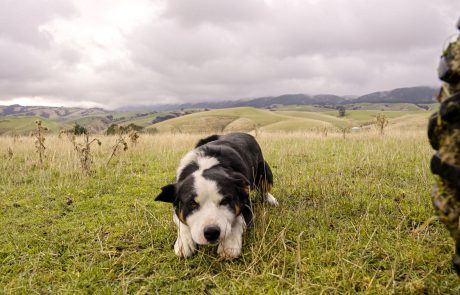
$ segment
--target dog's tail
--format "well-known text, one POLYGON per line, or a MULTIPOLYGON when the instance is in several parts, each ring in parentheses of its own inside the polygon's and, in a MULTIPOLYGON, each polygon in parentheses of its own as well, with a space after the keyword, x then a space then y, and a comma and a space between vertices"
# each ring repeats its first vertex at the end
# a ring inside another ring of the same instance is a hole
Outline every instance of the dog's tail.
POLYGON ((210 142, 218 140, 220 137, 220 135, 212 135, 208 137, 203 139, 199 140, 195 147, 196 148, 197 148, 210 142))

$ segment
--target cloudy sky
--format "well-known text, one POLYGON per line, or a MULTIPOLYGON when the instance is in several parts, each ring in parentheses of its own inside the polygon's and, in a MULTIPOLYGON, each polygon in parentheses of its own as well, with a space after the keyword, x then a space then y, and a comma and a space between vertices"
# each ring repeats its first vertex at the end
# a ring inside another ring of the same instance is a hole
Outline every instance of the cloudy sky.
POLYGON ((193 102, 248 98, 289 93, 356 95, 399 87, 422 85, 437 85, 436 66, 443 44, 456 32, 455 24, 460 14, 460 0, 169 0, 0 0, 0 104, 18 103, 26 105, 102 106, 109 108, 132 105, 193 102))

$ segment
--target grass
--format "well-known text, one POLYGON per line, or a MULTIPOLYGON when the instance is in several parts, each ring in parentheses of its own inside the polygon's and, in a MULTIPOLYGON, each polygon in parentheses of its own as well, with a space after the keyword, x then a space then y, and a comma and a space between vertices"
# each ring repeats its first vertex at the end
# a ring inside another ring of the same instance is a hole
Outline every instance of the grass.
MULTIPOLYGON (((149 131, 165 133, 188 133, 217 132, 238 130, 251 131, 257 129, 273 132, 305 132, 323 128, 335 129, 345 127, 358 126, 371 124, 379 113, 383 112, 387 118, 396 119, 410 115, 415 119, 425 120, 433 111, 426 111, 413 104, 357 104, 352 107, 367 108, 358 110, 347 110, 345 118, 339 118, 336 110, 311 106, 284 106, 275 108, 271 111, 269 110, 246 107, 223 109, 198 112, 168 120, 155 124, 151 124, 156 117, 171 114, 167 112, 162 112, 140 116, 135 112, 113 112, 101 114, 97 113, 78 117, 74 112, 67 118, 45 120, 45 125, 51 127, 52 132, 56 133, 77 123, 83 126, 92 132, 103 133, 112 122, 121 125, 127 125, 131 123, 144 127, 149 131), (115 121, 107 119, 110 114, 115 121)), ((26 135, 35 128, 33 123, 38 117, 28 117, 0 116, 0 134, 19 134, 26 135)))
POLYGON ((267 110, 253 108, 251 107, 243 107, 239 108, 213 110, 209 111, 196 113, 158 123, 147 128, 155 128, 161 132, 204 132, 213 132, 225 130, 226 126, 237 120, 242 118, 247 119, 249 124, 252 125, 263 126, 288 119, 286 117, 275 114, 267 110))
POLYGON ((326 125, 338 127, 343 127, 349 125, 350 123, 349 121, 345 119, 339 118, 336 116, 338 114, 331 115, 320 112, 296 111, 278 111, 275 113, 280 114, 292 117, 313 120, 315 120, 323 123, 323 125, 326 125))
POLYGON ((449 263, 454 244, 443 227, 437 220, 425 228, 421 225, 433 215, 430 194, 433 181, 428 165, 432 153, 423 130, 407 132, 393 130, 382 137, 372 132, 348 135, 344 140, 340 134, 330 134, 326 137, 316 133, 259 133, 258 140, 274 172, 275 184, 273 192, 280 202, 280 207, 274 208, 258 203, 255 208, 256 220, 255 227, 246 233, 242 258, 231 262, 218 260, 215 247, 202 247, 190 260, 178 259, 171 248, 176 238, 169 205, 153 201, 161 186, 172 181, 179 159, 204 135, 170 134, 142 136, 139 143, 116 156, 109 167, 104 166, 116 137, 101 137, 102 146, 94 148, 95 173, 87 177, 80 172, 78 158, 69 142, 53 136, 47 139, 45 168, 39 169, 31 137, 1 137, 0 158, 0 293, 8 294, 53 293, 61 294, 116 293, 148 294, 153 293, 271 294, 286 293, 309 294, 459 294, 460 290, 457 278, 449 263), (13 158, 8 160, 7 147, 13 150, 13 158))
POLYGON ((218 132, 234 130, 233 125, 238 125, 240 129, 250 131, 255 129, 255 127, 263 131, 276 132, 305 132, 315 130, 319 128, 326 127, 330 129, 336 129, 342 127, 348 127, 366 125, 372 124, 379 113, 384 113, 387 118, 394 119, 409 115, 419 119, 424 122, 432 112, 423 110, 415 111, 388 111, 366 110, 347 110, 345 118, 338 118, 338 112, 334 110, 324 111, 311 111, 313 107, 307 108, 297 108, 293 107, 289 108, 276 109, 272 111, 247 107, 223 109, 196 113, 169 120, 149 126, 147 129, 151 128, 155 128, 160 132, 181 132, 186 133, 209 132, 218 132))
POLYGON ((34 122, 37 120, 42 120, 52 133, 58 133, 62 129, 67 129, 71 127, 76 123, 85 127, 89 130, 100 133, 104 132, 113 121, 107 120, 107 116, 112 115, 114 120, 113 123, 124 125, 127 125, 131 123, 144 127, 150 125, 153 120, 158 116, 169 114, 168 112, 162 112, 141 116, 136 116, 137 113, 133 112, 111 112, 111 113, 80 116, 74 113, 70 114, 68 117, 60 118, 47 118, 36 116, 0 116, 0 135, 24 135, 28 134, 34 130, 35 126, 34 122))
MULTIPOLYGON (((380 113, 384 113, 386 117, 390 119, 395 118, 409 114, 414 114, 427 115, 433 112, 421 111, 391 111, 369 110, 347 110, 346 113, 345 118, 353 121, 359 123, 374 121, 376 116, 380 113)), ((337 116, 337 111, 324 112, 332 116, 337 116)))
POLYGON ((51 132, 58 133, 62 127, 67 127, 70 125, 61 124, 58 122, 48 119, 36 116, 0 116, 0 134, 10 135, 17 134, 23 135, 27 135, 31 132, 36 129, 35 121, 40 120, 42 121, 44 126, 48 128, 51 132))

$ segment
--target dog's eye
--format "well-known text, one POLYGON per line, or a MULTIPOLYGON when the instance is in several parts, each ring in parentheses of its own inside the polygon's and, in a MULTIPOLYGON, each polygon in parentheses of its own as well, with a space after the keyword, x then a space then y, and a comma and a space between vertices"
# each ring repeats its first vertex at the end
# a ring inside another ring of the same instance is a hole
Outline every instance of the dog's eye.
POLYGON ((199 206, 199 204, 195 201, 193 199, 190 203, 190 207, 193 209, 197 209, 199 206))
POLYGON ((220 203, 221 206, 225 206, 230 204, 230 200, 226 199, 223 199, 220 203))

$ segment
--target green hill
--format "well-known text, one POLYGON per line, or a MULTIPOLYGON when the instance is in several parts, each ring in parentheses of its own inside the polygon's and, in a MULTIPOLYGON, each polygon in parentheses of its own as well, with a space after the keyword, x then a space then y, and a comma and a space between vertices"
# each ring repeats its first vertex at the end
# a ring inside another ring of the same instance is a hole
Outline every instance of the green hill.
POLYGON ((345 117, 339 119, 337 111, 333 110, 318 112, 304 111, 270 110, 247 107, 224 109, 196 113, 164 121, 147 127, 147 130, 155 130, 159 132, 173 132, 194 133, 201 132, 205 133, 233 131, 243 131, 248 132, 257 129, 264 131, 276 132, 278 131, 283 132, 306 131, 324 127, 330 128, 334 128, 358 126, 371 124, 379 113, 384 113, 390 121, 394 127, 404 128, 405 122, 419 126, 425 126, 426 119, 432 111, 426 111, 422 109, 406 111, 389 111, 367 110, 347 110, 345 117))
POLYGON ((269 111, 250 107, 242 107, 240 108, 214 110, 196 113, 161 122, 148 127, 147 129, 155 128, 161 132, 220 132, 225 131, 228 126, 230 130, 234 130, 230 124, 241 119, 246 119, 243 121, 239 121, 238 124, 240 128, 247 129, 247 126, 256 126, 261 127, 281 121, 286 120, 286 117, 269 111))
POLYGON ((365 104, 360 104, 358 109, 347 109, 345 117, 338 117, 338 111, 332 108, 300 107, 295 106, 266 109, 262 109, 250 107, 243 107, 203 111, 153 112, 147 113, 125 112, 115 112, 62 119, 51 119, 35 116, 0 116, 0 134, 27 134, 35 128, 35 120, 40 119, 53 132, 57 132, 63 128, 67 128, 77 123, 83 126, 93 133, 102 133, 113 123, 121 125, 135 124, 144 127, 147 132, 172 132, 195 133, 229 132, 234 131, 250 132, 254 130, 273 132, 287 132, 317 130, 319 128, 325 128, 334 129, 343 127, 362 126, 372 124, 379 113, 384 113, 390 120, 390 127, 401 128, 417 126, 422 127, 426 125, 426 119, 433 111, 433 107, 421 107, 411 104, 384 105, 380 104, 371 105, 365 104))
POLYGON ((32 131, 36 129, 36 124, 34 123, 38 120, 41 120, 44 126, 48 128, 50 132, 57 133, 60 129, 65 128, 70 126, 70 125, 47 119, 41 117, 33 116, 0 116, 0 135, 28 135, 32 131))

